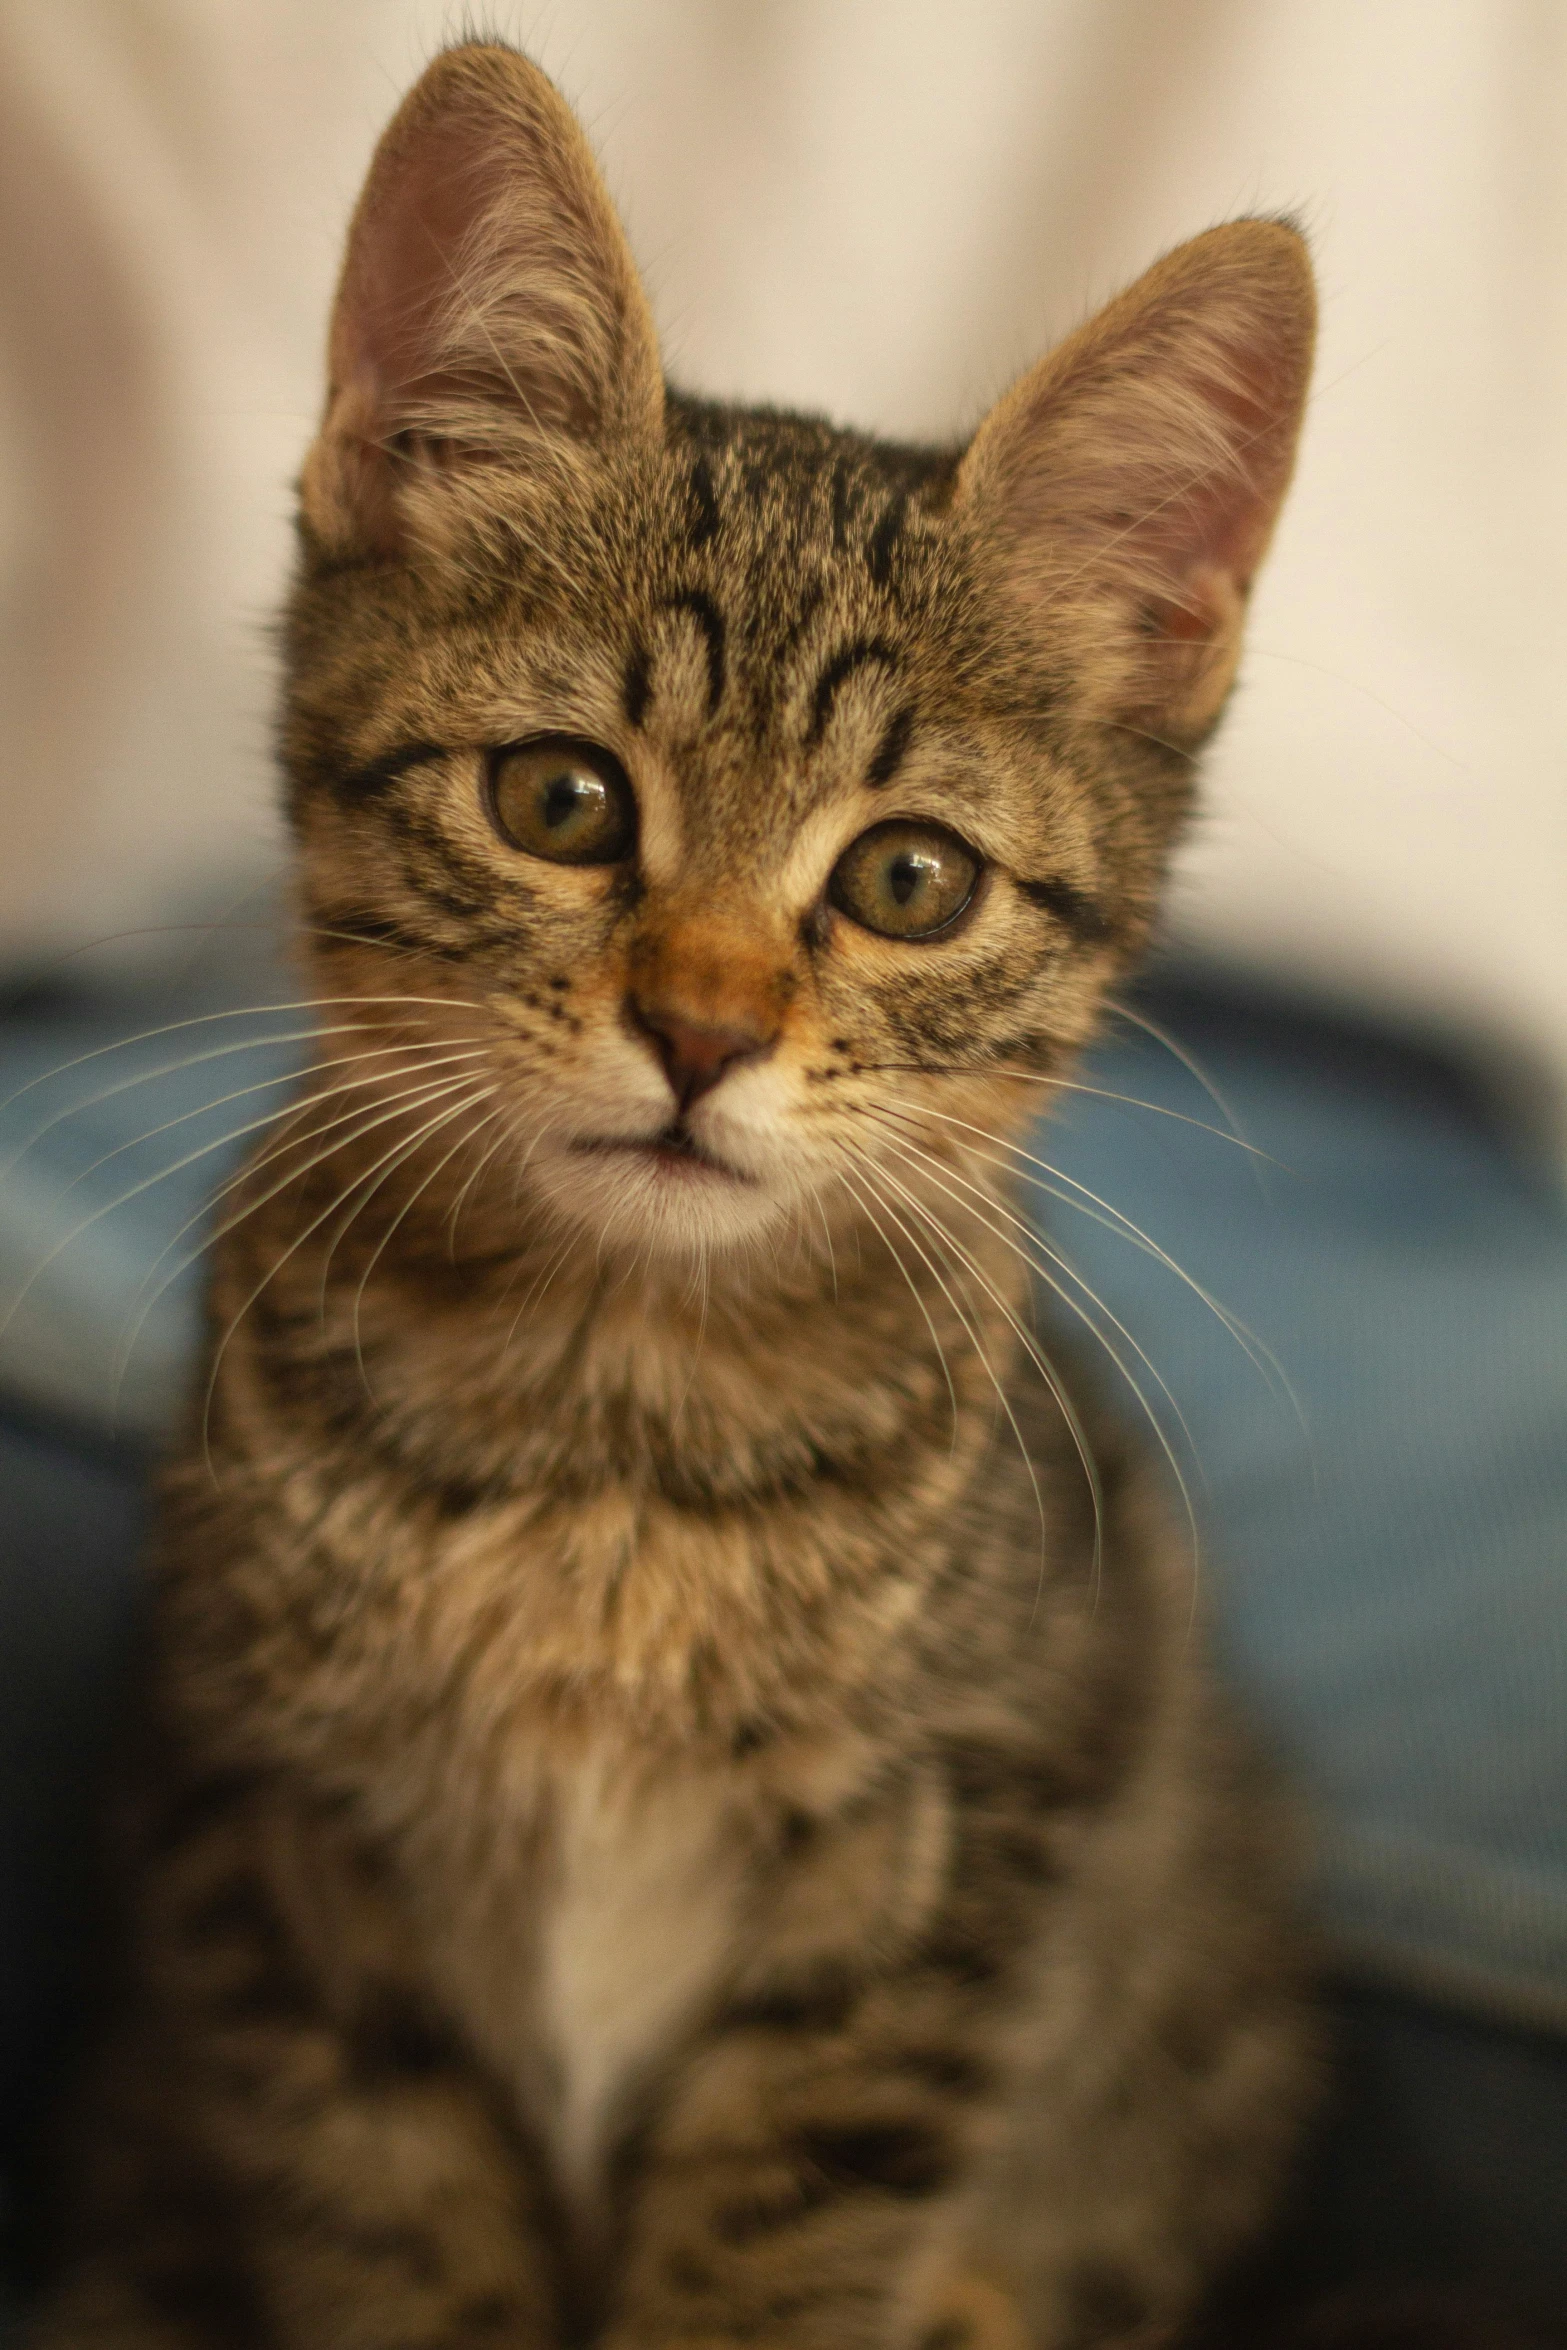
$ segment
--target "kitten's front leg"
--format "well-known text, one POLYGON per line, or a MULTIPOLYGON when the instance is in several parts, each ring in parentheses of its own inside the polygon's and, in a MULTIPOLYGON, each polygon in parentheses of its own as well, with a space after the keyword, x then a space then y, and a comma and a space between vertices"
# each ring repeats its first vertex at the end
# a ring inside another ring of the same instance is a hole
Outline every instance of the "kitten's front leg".
POLYGON ((720 2350, 761 2343, 791 2350, 1025 2350, 1022 2327, 1005 2288, 973 2273, 965 2258, 987 2103, 979 2067, 968 2050, 928 2031, 913 2014, 857 2031, 734 2028, 702 2050, 642 2160, 613 2320, 603 2350, 720 2350))
POLYGON ((96 2077, 82 2132, 88 2190, 81 2231, 86 2255, 41 2317, 32 2350, 473 2350, 554 2350, 560 2327, 549 2214, 536 2169, 497 2097, 423 1994, 406 1924, 386 1885, 335 1827, 271 1792, 218 1789, 176 1804, 139 1873, 133 2005, 96 2077))

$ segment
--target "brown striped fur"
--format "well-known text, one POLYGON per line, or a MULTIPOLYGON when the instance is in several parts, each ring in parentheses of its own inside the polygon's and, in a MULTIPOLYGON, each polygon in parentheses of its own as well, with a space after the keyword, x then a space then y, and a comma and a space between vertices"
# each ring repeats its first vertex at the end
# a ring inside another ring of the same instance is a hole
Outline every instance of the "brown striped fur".
POLYGON ((213 1280, 210 1382, 164 1487, 146 1732, 134 1791, 127 1997, 88 2097, 78 2258, 36 2336, 50 2350, 458 2350, 471 2344, 1014 2350, 1166 2343, 1267 2214, 1309 2096, 1313 2051, 1272 1806, 1215 1698, 1193 1636, 1189 1566, 1144 1467, 1031 1327, 1010 1147, 1144 944, 1192 766, 1233 674, 1244 598, 1287 479, 1311 344, 1310 275, 1291 229, 1244 221, 1185 246, 1009 393, 964 450, 895 449, 807 418, 718 407, 665 389, 645 300, 581 131, 543 76, 509 50, 472 44, 437 60, 387 132, 354 224, 334 325, 326 421, 306 467, 281 740, 299 852, 300 956, 324 1015, 317 1062, 227 1206, 213 1280), (636 795, 635 857, 562 866, 510 846, 485 800, 492 752, 545 733, 603 746, 636 795), (846 845, 890 816, 952 827, 984 865, 968 912, 925 944, 862 929, 826 890, 846 845))

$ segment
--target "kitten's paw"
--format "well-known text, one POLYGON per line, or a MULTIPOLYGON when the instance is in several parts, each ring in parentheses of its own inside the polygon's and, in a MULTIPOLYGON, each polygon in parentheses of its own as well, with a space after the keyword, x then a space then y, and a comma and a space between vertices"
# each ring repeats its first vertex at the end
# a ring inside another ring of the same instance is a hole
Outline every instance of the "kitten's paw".
POLYGON ((921 2350, 1032 2350, 1030 2339, 1014 2301, 1005 2290, 982 2276, 970 2274, 956 2277, 942 2293, 936 2312, 922 2339, 921 2350))

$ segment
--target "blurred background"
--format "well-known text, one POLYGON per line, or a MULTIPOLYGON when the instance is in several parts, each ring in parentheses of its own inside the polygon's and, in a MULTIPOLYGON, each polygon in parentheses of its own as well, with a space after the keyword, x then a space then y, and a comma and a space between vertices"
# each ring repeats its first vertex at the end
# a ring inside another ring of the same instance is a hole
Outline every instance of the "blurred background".
MULTIPOLYGON (((1069 1313, 1136 1338, 1122 1356, 1188 1475, 1222 1664, 1304 1793, 1315 1830, 1312 1906, 1338 1992, 1341 2091, 1316 2174, 1311 2272, 1329 2282, 1368 2266, 1482 2282, 1567 2308, 1567 1014, 1567 0, 576 0, 496 5, 480 20, 536 54, 583 113, 647 276, 672 375, 701 390, 794 403, 895 435, 960 435, 1015 373, 1172 243, 1238 212, 1289 210, 1312 236, 1323 296, 1320 360, 1297 481, 1257 597, 1243 673, 1177 878, 1165 955, 1040 1146, 1059 1173, 1049 1229, 1069 1313), (1106 1228, 1106 1200, 1192 1279, 1106 1228), (1257 1333, 1251 1354, 1206 1307, 1205 1290, 1257 1333)), ((91 1934, 90 1821, 132 1626, 145 1477, 189 1385, 205 1203, 303 1045, 276 968, 268 934, 282 854, 269 761, 272 620, 290 561, 290 485, 316 417, 327 311, 345 224, 380 126, 461 12, 426 0, 0 0, 0 1984, 0 2169, 10 2160, 13 2257, 28 2267, 34 2123, 51 2101, 91 1934)))

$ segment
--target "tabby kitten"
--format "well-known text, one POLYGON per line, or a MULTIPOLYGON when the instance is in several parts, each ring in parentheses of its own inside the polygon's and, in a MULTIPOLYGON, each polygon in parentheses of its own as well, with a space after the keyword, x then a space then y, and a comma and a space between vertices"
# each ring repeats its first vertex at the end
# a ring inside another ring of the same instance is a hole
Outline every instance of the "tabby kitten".
POLYGON ((487 42, 440 56, 386 131, 353 223, 333 322, 326 418, 304 469, 281 744, 299 847, 300 954, 323 1018, 316 1061, 223 1219, 207 1391, 164 1487, 147 1717, 133 1804, 127 1990, 83 2120, 79 2252, 36 2337, 55 2350, 533 2350, 592 2338, 618 2350, 1152 2344, 1170 2339, 1269 2211, 1314 2067, 1270 1815, 1194 1649, 1189 1566, 1145 1470, 1032 1328, 1013 1185, 1016 1139, 1145 941, 1164 859, 1236 665, 1244 603, 1289 475, 1313 336, 1309 267, 1288 226, 1243 220, 1186 244, 1020 381, 961 450, 893 448, 805 417, 714 406, 665 386, 645 297, 581 129, 536 67, 487 42))

